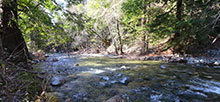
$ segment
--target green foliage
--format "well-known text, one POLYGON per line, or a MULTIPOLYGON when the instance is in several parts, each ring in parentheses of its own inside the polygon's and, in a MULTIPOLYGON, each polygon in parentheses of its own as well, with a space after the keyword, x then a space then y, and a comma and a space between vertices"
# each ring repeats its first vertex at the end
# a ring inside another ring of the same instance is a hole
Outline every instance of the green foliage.
POLYGON ((64 5, 59 5, 53 0, 24 0, 18 1, 19 17, 19 26, 22 31, 26 41, 30 48, 42 49, 50 45, 56 46, 68 44, 74 45, 75 47, 79 46, 83 47, 92 45, 106 48, 114 43, 119 43, 119 37, 117 34, 118 30, 116 25, 118 21, 120 27, 119 31, 122 37, 122 42, 127 45, 131 45, 139 39, 144 37, 147 33, 150 43, 153 44, 161 43, 161 40, 174 38, 176 33, 180 33, 180 36, 174 40, 167 42, 169 47, 181 46, 182 50, 188 50, 195 47, 205 47, 209 45, 216 36, 220 33, 219 28, 219 19, 217 19, 219 15, 219 4, 218 0, 207 1, 203 0, 201 1, 197 0, 187 1, 183 1, 181 11, 181 20, 177 18, 177 0, 167 0, 163 1, 153 0, 89 0, 86 3, 81 0, 75 1, 68 0, 68 9, 65 9, 64 5))
POLYGON ((69 32, 65 29, 68 29, 72 26, 68 25, 71 23, 67 23, 67 20, 72 19, 71 17, 77 16, 75 15, 70 15, 70 12, 64 13, 61 6, 54 1, 52 0, 45 0, 43 1, 39 0, 35 1, 31 0, 21 0, 23 1, 18 1, 19 17, 19 26, 22 32, 26 42, 29 48, 33 50, 42 49, 44 50, 48 45, 51 45, 58 46, 62 44, 70 42, 71 40, 70 36, 68 36, 69 32), (65 18, 64 15, 69 15, 65 18))
POLYGON ((150 32, 153 33, 155 38, 172 38, 176 32, 180 32, 180 37, 179 37, 172 41, 168 43, 171 47, 181 46, 181 48, 184 52, 189 53, 190 49, 199 47, 199 48, 203 47, 207 47, 211 42, 210 36, 216 36, 220 32, 215 29, 216 28, 212 29, 213 25, 214 26, 212 22, 216 19, 216 14, 218 14, 218 10, 219 6, 218 5, 217 0, 214 0, 209 2, 201 1, 183 1, 182 8, 182 12, 181 20, 176 19, 176 8, 173 8, 172 9, 172 5, 175 5, 174 7, 176 7, 176 3, 177 2, 168 2, 166 5, 171 7, 170 9, 166 10, 165 6, 163 10, 167 11, 157 12, 158 13, 154 18, 151 24, 150 25, 150 32))
POLYGON ((41 85, 43 84, 41 79, 38 79, 36 76, 36 74, 29 73, 27 72, 23 72, 25 73, 20 73, 20 75, 18 77, 19 82, 17 83, 28 85, 24 87, 26 92, 30 95, 29 97, 31 101, 32 100, 36 99, 36 96, 40 94, 42 91, 42 87, 41 85))

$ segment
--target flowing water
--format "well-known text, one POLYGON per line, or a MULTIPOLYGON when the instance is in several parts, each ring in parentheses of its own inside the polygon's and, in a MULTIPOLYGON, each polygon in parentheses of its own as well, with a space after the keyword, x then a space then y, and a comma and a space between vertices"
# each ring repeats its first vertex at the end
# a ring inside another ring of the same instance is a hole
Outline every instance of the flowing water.
MULTIPOLYGON (((49 54, 49 56, 45 62, 40 62, 37 66, 42 69, 42 72, 48 73, 48 78, 52 77, 51 78, 51 83, 52 85, 50 93, 54 94, 58 98, 60 102, 102 102, 107 100, 115 96, 119 95, 127 102, 193 102, 220 102, 220 69, 205 68, 197 67, 189 65, 173 63, 167 63, 156 61, 141 61, 122 59, 118 59, 100 56, 84 56, 61 54, 49 54), (53 60, 58 58, 58 61, 53 60)), ((119 102, 117 101, 107 101, 110 102, 119 102)))

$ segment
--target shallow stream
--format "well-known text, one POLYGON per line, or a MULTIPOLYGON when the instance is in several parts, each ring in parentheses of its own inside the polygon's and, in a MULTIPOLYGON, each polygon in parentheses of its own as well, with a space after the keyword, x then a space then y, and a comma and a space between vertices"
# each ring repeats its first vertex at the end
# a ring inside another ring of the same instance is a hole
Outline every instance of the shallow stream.
MULTIPOLYGON (((52 89, 50 93, 54 94, 58 98, 60 102, 104 102, 111 98, 115 96, 119 96, 127 102, 220 102, 220 69, 205 68, 197 67, 190 65, 181 64, 175 63, 168 63, 156 61, 141 61, 122 59, 111 58, 102 56, 78 55, 56 54, 49 54, 49 56, 45 62, 38 63, 37 67, 42 69, 42 72, 48 74, 48 78, 51 78, 52 89)), ((118 101, 107 101, 110 102, 120 102, 118 101)))

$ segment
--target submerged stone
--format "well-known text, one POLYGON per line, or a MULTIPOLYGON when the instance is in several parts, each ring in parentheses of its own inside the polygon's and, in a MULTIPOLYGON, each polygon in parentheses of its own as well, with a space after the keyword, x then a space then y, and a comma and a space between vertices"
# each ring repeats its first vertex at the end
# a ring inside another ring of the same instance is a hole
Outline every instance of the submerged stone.
POLYGON ((99 89, 100 88, 110 87, 112 85, 110 83, 106 82, 100 82, 98 85, 99 89))
POLYGON ((165 69, 167 67, 165 65, 161 65, 160 67, 161 69, 165 69))
POLYGON ((110 80, 110 78, 106 76, 102 77, 102 79, 106 81, 110 80))
POLYGON ((62 77, 56 77, 58 76, 54 77, 51 79, 51 85, 55 86, 59 86, 63 84, 64 82, 64 78, 62 77))
POLYGON ((72 101, 76 101, 75 102, 77 101, 78 102, 84 99, 85 99, 88 94, 89 93, 84 92, 80 92, 74 95, 73 96, 72 101))
POLYGON ((120 77, 123 75, 120 73, 119 73, 115 76, 120 77))
POLYGON ((53 62, 55 62, 60 61, 56 58, 53 58, 52 61, 53 62))
POLYGON ((109 83, 113 84, 117 83, 117 81, 112 81, 109 83))

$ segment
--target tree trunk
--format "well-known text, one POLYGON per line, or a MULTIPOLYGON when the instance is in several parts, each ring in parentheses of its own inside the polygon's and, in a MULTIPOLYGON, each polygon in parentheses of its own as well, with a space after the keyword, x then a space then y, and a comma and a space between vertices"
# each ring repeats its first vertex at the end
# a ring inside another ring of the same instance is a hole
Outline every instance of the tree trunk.
POLYGON ((120 48, 119 46, 120 51, 120 55, 121 54, 125 53, 123 51, 123 46, 121 37, 119 25, 119 21, 117 19, 117 32, 118 30, 117 34, 118 33, 120 48))
POLYGON ((146 12, 145 8, 146 10, 145 5, 145 0, 142 0, 142 8, 143 6, 142 13, 141 26, 142 27, 143 37, 142 39, 143 45, 142 53, 145 53, 146 51, 146 33, 144 29, 145 23, 145 12, 146 12))
POLYGON ((178 0, 177 5, 177 9, 176 16, 178 20, 181 20, 182 16, 182 0, 178 0))
MULTIPOLYGON (((176 28, 176 32, 172 40, 170 40, 177 43, 174 45, 174 52, 180 52, 181 48, 179 45, 180 44, 177 44, 179 38, 181 34, 181 28, 177 27, 176 28)), ((181 21, 182 17, 182 0, 178 0, 177 3, 176 16, 177 20, 180 21, 181 21)))
MULTIPOLYGON (((178 0, 177 3, 177 7, 176 16, 177 20, 181 21, 182 15, 182 0, 178 0)), ((180 35, 180 28, 176 28, 176 32, 174 36, 174 39, 177 39, 180 35)))
MULTIPOLYGON (((147 15, 147 22, 149 25, 150 21, 150 7, 151 7, 150 3, 148 8, 147 15)), ((147 42, 146 47, 147 51, 149 48, 149 31, 146 35, 146 44, 147 42)))
POLYGON ((1 50, 1 53, 7 53, 8 54, 4 54, 4 58, 5 58, 9 59, 15 63, 22 62, 26 62, 29 55, 28 54, 28 50, 25 42, 21 32, 18 26, 18 20, 17 5, 17 1, 15 0, 3 0, 3 4, 2 6, 3 10, 3 14, 1 19, 2 23, 1 26, 1 30, 4 31, 0 33, 1 36, 2 46, 4 50, 3 52, 1 50))
POLYGON ((114 40, 113 44, 114 43, 115 52, 118 56, 118 48, 116 42, 116 41, 113 37, 113 42, 114 40))

